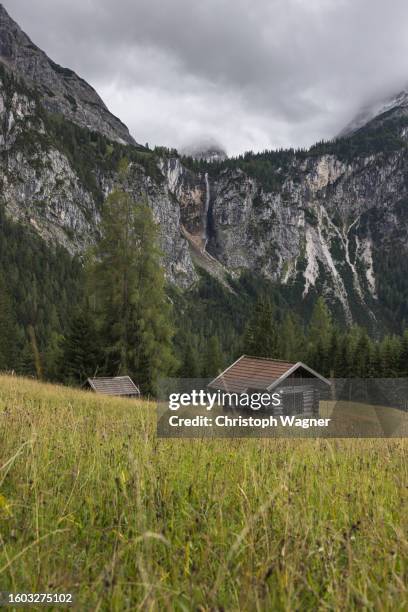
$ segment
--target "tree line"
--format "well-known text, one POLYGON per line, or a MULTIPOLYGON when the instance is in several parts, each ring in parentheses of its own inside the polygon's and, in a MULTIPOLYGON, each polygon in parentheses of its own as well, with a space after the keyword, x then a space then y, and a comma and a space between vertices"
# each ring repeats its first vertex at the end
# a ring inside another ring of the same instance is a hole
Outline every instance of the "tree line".
POLYGON ((302 361, 326 377, 337 378, 391 378, 408 376, 408 328, 401 336, 387 335, 381 340, 376 341, 369 337, 366 329, 358 326, 353 326, 345 330, 339 329, 334 323, 324 298, 320 297, 316 300, 308 326, 304 327, 293 313, 288 312, 282 321, 277 321, 271 301, 266 297, 260 299, 255 307, 254 314, 246 329, 243 345, 245 353, 255 356, 275 358, 291 362, 302 361))

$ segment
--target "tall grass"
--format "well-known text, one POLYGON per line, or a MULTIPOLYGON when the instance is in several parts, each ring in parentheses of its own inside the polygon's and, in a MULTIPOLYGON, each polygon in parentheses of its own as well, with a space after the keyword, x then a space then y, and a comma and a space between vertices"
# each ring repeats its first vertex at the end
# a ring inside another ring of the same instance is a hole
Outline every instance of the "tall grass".
POLYGON ((155 406, 138 401, 107 399, 86 393, 5 376, 0 382, 0 590, 19 592, 74 592, 77 610, 408 610, 408 490, 407 443, 403 440, 160 440, 155 437, 155 406))

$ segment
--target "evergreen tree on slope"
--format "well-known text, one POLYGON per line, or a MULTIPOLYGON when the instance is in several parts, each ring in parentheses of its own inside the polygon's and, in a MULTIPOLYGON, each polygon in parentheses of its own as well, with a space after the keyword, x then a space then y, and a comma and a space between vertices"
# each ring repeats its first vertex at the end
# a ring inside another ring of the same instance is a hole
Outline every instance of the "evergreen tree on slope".
MULTIPOLYGON (((129 374, 146 393, 155 392, 158 377, 173 372, 177 364, 172 349, 173 328, 171 322, 171 309, 165 290, 165 281, 157 245, 158 238, 157 227, 153 220, 150 208, 144 204, 136 204, 128 193, 122 189, 116 189, 107 199, 103 209, 101 229, 102 237, 97 247, 91 277, 94 282, 94 294, 100 329, 106 355, 106 370, 111 375, 129 374)), ((126 174, 122 167, 122 179, 126 174)))
POLYGON ((253 316, 250 321, 247 327, 244 338, 244 350, 246 354, 260 357, 275 358, 279 358, 279 348, 277 328, 275 323, 272 303, 268 297, 261 297, 258 301, 255 307, 253 316))

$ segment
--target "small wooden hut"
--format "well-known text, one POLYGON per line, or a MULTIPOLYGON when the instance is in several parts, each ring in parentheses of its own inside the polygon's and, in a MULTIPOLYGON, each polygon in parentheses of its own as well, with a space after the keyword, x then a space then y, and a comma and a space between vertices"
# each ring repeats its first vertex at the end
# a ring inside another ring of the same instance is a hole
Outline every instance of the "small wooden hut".
POLYGON ((213 380, 209 383, 208 388, 222 390, 231 393, 275 392, 279 391, 282 397, 282 407, 271 409, 274 413, 294 414, 317 414, 319 407, 319 400, 323 398, 330 386, 330 381, 302 362, 293 363, 266 358, 254 357, 243 355, 213 380))

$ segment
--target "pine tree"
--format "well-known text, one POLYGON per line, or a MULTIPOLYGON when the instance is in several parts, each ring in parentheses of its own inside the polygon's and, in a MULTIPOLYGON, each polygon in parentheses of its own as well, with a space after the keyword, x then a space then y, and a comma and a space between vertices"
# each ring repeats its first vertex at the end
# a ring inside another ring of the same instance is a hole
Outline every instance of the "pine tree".
MULTIPOLYGON (((357 325, 353 325, 347 332, 347 337, 349 345, 350 355, 353 357, 356 351, 356 348, 361 336, 361 328, 357 325)), ((350 377, 354 374, 351 372, 350 377)))
POLYGON ((297 362, 303 360, 304 346, 304 336, 303 331, 294 316, 290 312, 285 315, 282 325, 281 325, 278 339, 279 353, 279 358, 291 362, 297 362))
POLYGON ((317 300, 314 306, 308 329, 309 340, 313 343, 317 343, 320 339, 321 344, 326 347, 328 346, 331 336, 333 326, 331 316, 328 308, 323 297, 321 295, 317 300))
POLYGON ((62 380, 63 376, 63 369, 61 372, 62 358, 62 343, 64 338, 60 333, 52 332, 44 354, 44 361, 45 375, 47 379, 53 381, 62 380))
POLYGON ((401 350, 399 360, 399 376, 404 377, 408 377, 408 328, 404 333, 402 337, 401 344, 401 350))
POLYGON ((383 341, 381 345, 382 374, 384 378, 393 378, 398 376, 400 357, 400 345, 396 338, 390 336, 386 336, 383 341))
POLYGON ((182 360, 179 371, 179 376, 185 378, 192 378, 192 379, 200 377, 200 363, 198 351, 192 335, 187 333, 183 338, 182 353, 182 360))
POLYGON ((338 330, 335 326, 332 331, 329 344, 328 357, 328 366, 329 374, 330 378, 336 378, 339 364, 339 357, 340 339, 338 330))
POLYGON ((19 357, 17 368, 19 374, 29 377, 36 377, 36 369, 35 360, 31 343, 28 340, 24 345, 19 357))
MULTIPOLYGON (((101 336, 105 346, 107 371, 109 375, 127 374, 133 377, 146 393, 155 392, 158 377, 172 372, 177 365, 172 348, 173 331, 170 305, 165 292, 165 281, 160 260, 161 255, 157 247, 158 233, 149 208, 146 204, 136 204, 128 193, 121 189, 116 189, 108 198, 104 205, 101 224, 102 238, 97 246, 91 274, 94 284, 94 296, 99 318, 101 336)), ((122 171, 122 180, 127 171, 122 171)))
POLYGON ((329 310, 322 296, 320 296, 315 303, 313 309, 308 328, 307 339, 307 358, 309 365, 326 376, 330 376, 329 349, 333 326, 329 310))
POLYGON ((371 348, 370 340, 366 331, 367 330, 360 330, 360 337, 356 345, 353 356, 353 376, 359 378, 364 379, 368 377, 369 372, 370 368, 371 348))
POLYGON ((86 305, 82 308, 78 308, 71 320, 69 329, 61 344, 61 355, 60 368, 61 376, 67 383, 81 385, 89 378, 101 371, 103 366, 103 358, 98 334, 96 328, 94 318, 88 306, 86 305))
POLYGON ((349 339, 346 334, 341 340, 339 346, 337 360, 336 358, 337 364, 335 374, 336 378, 345 379, 351 377, 352 367, 352 358, 350 350, 350 344, 349 339))
POLYGON ((209 340, 207 345, 207 349, 205 355, 203 367, 203 375, 208 378, 213 377, 217 375, 222 372, 225 366, 225 362, 220 343, 218 336, 212 336, 209 340))
POLYGON ((7 370, 15 368, 16 345, 17 335, 16 323, 14 319, 11 301, 3 275, 0 273, 0 370, 7 370))
POLYGON ((310 345, 308 353, 307 362, 311 367, 320 373, 325 376, 330 376, 330 369, 328 361, 328 348, 320 338, 315 345, 310 345))
POLYGON ((368 372, 367 376, 370 378, 377 379, 382 377, 382 371, 381 348, 379 342, 375 342, 372 347, 368 372))
POLYGON ((277 328, 274 318, 273 308, 270 299, 266 297, 261 297, 258 301, 255 307, 253 316, 250 321, 247 327, 244 338, 244 350, 246 354, 260 357, 279 358, 279 348, 277 328))

